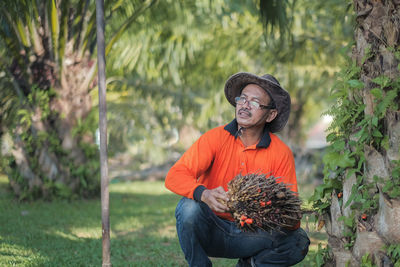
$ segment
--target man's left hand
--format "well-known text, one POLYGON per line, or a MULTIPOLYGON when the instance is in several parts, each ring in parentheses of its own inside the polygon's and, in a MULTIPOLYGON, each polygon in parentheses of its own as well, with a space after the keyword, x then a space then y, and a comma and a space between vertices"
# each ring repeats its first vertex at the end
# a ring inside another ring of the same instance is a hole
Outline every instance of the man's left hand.
POLYGON ((227 212, 228 208, 225 203, 228 201, 227 193, 225 191, 221 185, 220 187, 213 189, 208 189, 204 190, 201 196, 201 200, 209 206, 211 210, 218 212, 227 212))

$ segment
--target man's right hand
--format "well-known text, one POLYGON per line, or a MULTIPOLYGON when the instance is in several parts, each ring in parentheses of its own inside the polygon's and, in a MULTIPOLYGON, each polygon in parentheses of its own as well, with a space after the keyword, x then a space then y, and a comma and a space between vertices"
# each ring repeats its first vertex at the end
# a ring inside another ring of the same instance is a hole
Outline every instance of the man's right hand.
POLYGON ((201 201, 205 203, 209 206, 211 210, 218 212, 226 212, 228 211, 228 207, 224 204, 223 203, 226 203, 228 200, 227 194, 221 185, 220 187, 213 189, 208 189, 204 190, 201 196, 201 201), (222 204, 219 200, 222 200, 222 204))

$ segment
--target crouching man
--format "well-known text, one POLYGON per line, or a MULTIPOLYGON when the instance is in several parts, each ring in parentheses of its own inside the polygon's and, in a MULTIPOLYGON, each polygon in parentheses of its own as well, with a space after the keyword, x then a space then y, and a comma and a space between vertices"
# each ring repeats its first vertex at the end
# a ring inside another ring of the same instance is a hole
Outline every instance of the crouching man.
POLYGON ((289 93, 282 88, 277 80, 270 75, 259 76, 243 72, 232 75, 227 81, 224 88, 226 98, 235 108, 235 118, 230 123, 210 130, 202 135, 183 155, 170 170, 165 181, 166 188, 183 197, 176 207, 176 226, 180 244, 189 266, 212 266, 209 257, 239 258, 237 266, 290 266, 302 261, 307 253, 310 242, 304 230, 300 228, 300 221, 295 228, 276 231, 265 231, 260 229, 256 232, 240 231, 224 203, 228 200, 226 191, 228 182, 238 174, 262 173, 280 177, 280 181, 289 185, 292 191, 297 192, 297 185, 294 160, 291 150, 274 133, 280 131, 288 121, 291 103, 289 93))

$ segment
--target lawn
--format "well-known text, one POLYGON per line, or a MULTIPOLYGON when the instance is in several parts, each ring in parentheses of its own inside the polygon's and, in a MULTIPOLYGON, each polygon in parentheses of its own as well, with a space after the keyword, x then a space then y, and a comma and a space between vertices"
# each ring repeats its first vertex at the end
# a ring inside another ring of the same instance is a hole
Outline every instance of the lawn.
MULTIPOLYGON (((15 200, 7 189, 8 182, 6 177, 0 175, 0 266, 101 266, 102 259, 101 238, 101 212, 100 199, 92 200, 61 201, 47 202, 40 201, 27 203, 15 200)), ((174 209, 180 197, 176 196, 165 189, 162 181, 148 182, 122 182, 110 184, 111 261, 113 266, 187 266, 183 254, 180 249, 175 229, 174 209)), ((311 250, 304 262, 296 266, 315 266, 312 256, 315 252, 319 242, 327 242, 324 233, 309 231, 312 242, 311 250)), ((237 260, 213 259, 213 266, 235 266, 237 260)))

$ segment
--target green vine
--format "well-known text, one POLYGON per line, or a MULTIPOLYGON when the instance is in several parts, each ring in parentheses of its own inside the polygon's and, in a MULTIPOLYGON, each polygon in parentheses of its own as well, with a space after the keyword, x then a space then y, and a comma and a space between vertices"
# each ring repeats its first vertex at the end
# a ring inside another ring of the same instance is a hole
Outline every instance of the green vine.
POLYGON ((361 265, 359 266, 364 267, 376 267, 378 266, 373 263, 371 255, 368 253, 366 253, 366 254, 362 256, 361 261, 361 265))
POLYGON ((330 256, 331 252, 329 247, 328 246, 322 247, 322 246, 319 242, 317 251, 315 253, 314 257, 316 265, 316 266, 320 267, 324 266, 327 261, 331 260, 330 256))
MULTIPOLYGON (((375 87, 370 90, 373 100, 373 114, 365 114, 366 106, 363 101, 363 91, 365 87, 364 83, 360 81, 360 69, 355 62, 350 62, 347 67, 340 72, 331 93, 336 102, 325 114, 332 116, 333 121, 328 129, 327 140, 330 144, 323 159, 324 167, 324 183, 316 188, 313 195, 310 199, 316 212, 321 215, 329 214, 333 195, 337 195, 341 208, 349 208, 354 212, 349 216, 342 216, 338 219, 346 226, 343 234, 347 240, 345 247, 350 248, 354 245, 357 223, 367 219, 376 214, 378 207, 379 195, 375 193, 379 185, 383 185, 381 190, 391 198, 400 198, 400 160, 390 162, 393 170, 389 177, 373 177, 373 181, 367 181, 364 172, 365 154, 364 150, 366 145, 372 147, 378 151, 384 151, 389 149, 389 139, 385 132, 385 117, 389 111, 395 111, 399 109, 398 100, 400 92, 400 78, 394 79, 384 76, 379 76, 371 80, 375 87), (355 182, 351 189, 350 195, 345 204, 341 198, 343 190, 343 182, 351 177, 355 177, 355 182)), ((363 266, 370 266, 368 256, 363 259, 363 266)), ((372 56, 370 51, 366 51, 365 60, 372 56)), ((395 56, 400 60, 400 52, 396 51, 395 56)))
POLYGON ((333 117, 333 121, 328 130, 330 133, 327 137, 327 141, 331 144, 328 148, 323 160, 324 166, 324 183, 316 188, 313 195, 310 199, 314 208, 319 214, 323 214, 329 211, 331 200, 331 195, 334 190, 338 192, 342 191, 342 185, 345 175, 345 169, 352 168, 354 174, 359 169, 356 165, 356 156, 362 154, 357 151, 357 153, 351 152, 349 148, 350 143, 347 141, 351 133, 349 129, 353 129, 352 125, 357 124, 362 121, 362 117, 365 106, 362 102, 361 94, 358 91, 364 86, 361 82, 357 80, 361 69, 353 63, 338 75, 338 79, 332 90, 332 95, 337 101, 326 114, 333 117))
MULTIPOLYGON (((392 169, 391 179, 384 181, 384 186, 382 187, 382 191, 387 194, 390 198, 399 198, 400 196, 400 160, 396 160, 398 161, 391 161, 394 166, 393 171, 392 169)), ((383 179, 377 177, 378 181, 382 182, 383 184, 383 179)))
POLYGON ((343 221, 346 227, 343 234, 346 239, 347 237, 347 243, 345 244, 345 248, 349 249, 352 247, 353 247, 355 240, 355 236, 354 234, 356 230, 356 225, 354 215, 354 213, 352 213, 351 216, 347 217, 348 216, 343 216, 339 217, 339 221, 343 221))
POLYGON ((393 244, 391 245, 385 246, 384 249, 385 249, 387 254, 390 258, 394 267, 400 267, 400 244, 393 244))

